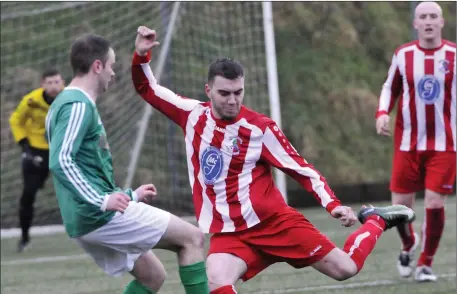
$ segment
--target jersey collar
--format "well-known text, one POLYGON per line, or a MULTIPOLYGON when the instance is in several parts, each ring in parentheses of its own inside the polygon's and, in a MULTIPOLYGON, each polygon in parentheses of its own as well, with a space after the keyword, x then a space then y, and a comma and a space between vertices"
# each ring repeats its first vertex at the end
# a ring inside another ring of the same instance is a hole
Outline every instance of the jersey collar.
POLYGON ((84 94, 91 102, 94 105, 96 105, 94 99, 92 99, 92 98, 87 92, 82 89, 78 87, 73 86, 69 86, 64 89, 69 90, 78 90, 84 94))

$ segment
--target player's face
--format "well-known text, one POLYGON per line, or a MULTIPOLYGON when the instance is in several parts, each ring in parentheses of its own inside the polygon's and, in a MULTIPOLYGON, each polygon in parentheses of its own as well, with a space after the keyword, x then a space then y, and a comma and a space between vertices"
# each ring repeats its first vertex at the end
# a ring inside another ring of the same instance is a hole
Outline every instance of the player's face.
POLYGON ((100 70, 99 75, 99 88, 101 93, 107 91, 109 84, 111 80, 115 75, 113 68, 113 67, 115 63, 115 55, 114 50, 110 47, 108 54, 108 58, 103 68, 100 70))
POLYGON ((47 95, 54 98, 63 90, 64 86, 64 81, 60 74, 57 74, 57 75, 44 78, 42 82, 42 86, 47 95))
POLYGON ((442 12, 440 6, 433 2, 423 2, 416 7, 415 13, 414 26, 417 31, 419 39, 429 41, 435 40, 441 36, 441 31, 444 25, 444 20, 442 16, 442 12))
POLYGON ((240 110, 243 100, 244 96, 244 76, 234 80, 227 79, 220 76, 216 76, 212 84, 213 85, 205 84, 205 90, 207 95, 211 101, 213 113, 216 117, 221 119, 230 120, 234 119, 238 114, 240 110))

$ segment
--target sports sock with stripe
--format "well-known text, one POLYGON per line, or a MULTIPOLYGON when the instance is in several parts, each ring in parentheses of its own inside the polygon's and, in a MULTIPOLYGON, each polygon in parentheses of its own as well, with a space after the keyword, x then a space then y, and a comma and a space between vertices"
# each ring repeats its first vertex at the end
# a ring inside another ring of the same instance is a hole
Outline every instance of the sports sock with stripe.
POLYGON ((366 259, 371 252, 375 246, 377 241, 384 231, 385 227, 385 221, 378 216, 373 215, 373 216, 368 217, 367 221, 347 238, 343 249, 351 258, 355 263, 357 267, 358 273, 362 268, 366 259))

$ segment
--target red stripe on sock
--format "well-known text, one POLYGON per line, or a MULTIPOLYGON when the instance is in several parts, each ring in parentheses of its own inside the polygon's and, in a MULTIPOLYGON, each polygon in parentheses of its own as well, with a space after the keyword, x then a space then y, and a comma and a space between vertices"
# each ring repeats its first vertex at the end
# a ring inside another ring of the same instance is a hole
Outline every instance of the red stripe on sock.
POLYGON ((444 229, 445 219, 445 213, 444 208, 432 209, 426 209, 426 213, 424 222, 424 226, 422 232, 423 243, 422 244, 422 251, 418 261, 418 266, 422 265, 431 266, 433 261, 433 258, 437 251, 442 234, 444 229))

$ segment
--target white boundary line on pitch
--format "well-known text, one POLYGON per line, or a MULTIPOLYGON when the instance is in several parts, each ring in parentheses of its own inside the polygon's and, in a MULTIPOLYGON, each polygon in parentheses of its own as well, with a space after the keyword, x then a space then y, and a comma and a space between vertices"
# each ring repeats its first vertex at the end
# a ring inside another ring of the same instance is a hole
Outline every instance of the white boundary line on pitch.
MULTIPOLYGON (((343 284, 326 285, 305 287, 297 288, 292 288, 280 290, 272 290, 266 291, 254 292, 254 294, 281 294, 299 292, 304 292, 328 290, 336 290, 356 288, 369 287, 373 287, 387 285, 396 285, 403 284, 405 280, 374 280, 376 281, 364 282, 359 282, 343 284)), ((19 259, 7 261, 2 261, 0 265, 4 266, 19 265, 52 262, 56 262, 74 260, 79 260, 88 259, 91 257, 86 254, 81 254, 77 255, 59 256, 43 257, 24 259, 19 259)), ((457 273, 446 273, 437 275, 438 278, 455 278, 457 273)), ((180 283, 180 281, 169 280, 168 283, 180 283)))
POLYGON ((1 265, 3 266, 10 265, 16 265, 33 264, 37 263, 56 262, 63 261, 76 260, 89 259, 90 257, 89 255, 85 254, 81 254, 77 255, 55 256, 46 257, 28 258, 11 260, 7 261, 1 261, 1 265))
MULTIPOLYGON (((43 226, 31 227, 30 231, 30 235, 33 236, 38 236, 53 235, 66 232, 63 225, 49 225, 47 226, 43 226)), ((6 239, 20 237, 21 235, 21 229, 19 228, 12 228, 8 229, 1 229, 0 234, 1 232, 1 239, 6 239)))
MULTIPOLYGON (((409 280, 374 280, 376 281, 364 282, 359 282, 343 284, 326 285, 305 287, 297 288, 293 288, 278 290, 269 290, 265 291, 255 292, 252 294, 281 294, 299 292, 321 291, 326 290, 336 290, 356 288, 369 287, 383 286, 404 284, 409 280)), ((55 262, 73 260, 78 260, 89 259, 89 255, 85 254, 78 254, 80 255, 60 256, 46 257, 26 259, 21 259, 6 261, 2 261, 1 264, 2 266, 13 265, 19 265, 40 263, 49 262, 55 262)), ((455 278, 457 273, 446 273, 437 275, 438 278, 455 278)), ((179 284, 181 282, 177 280, 170 280, 166 283, 175 283, 179 284)))
MULTIPOLYGON (((354 288, 371 287, 381 286, 388 285, 398 285, 406 283, 409 280, 377 280, 369 282, 362 282, 342 284, 331 285, 327 285, 308 287, 294 288, 279 290, 269 290, 265 291, 255 292, 252 294, 279 294, 301 292, 319 291, 328 290, 337 290, 354 288)), ((455 278, 457 273, 447 273, 443 274, 437 275, 438 278, 455 278)))

